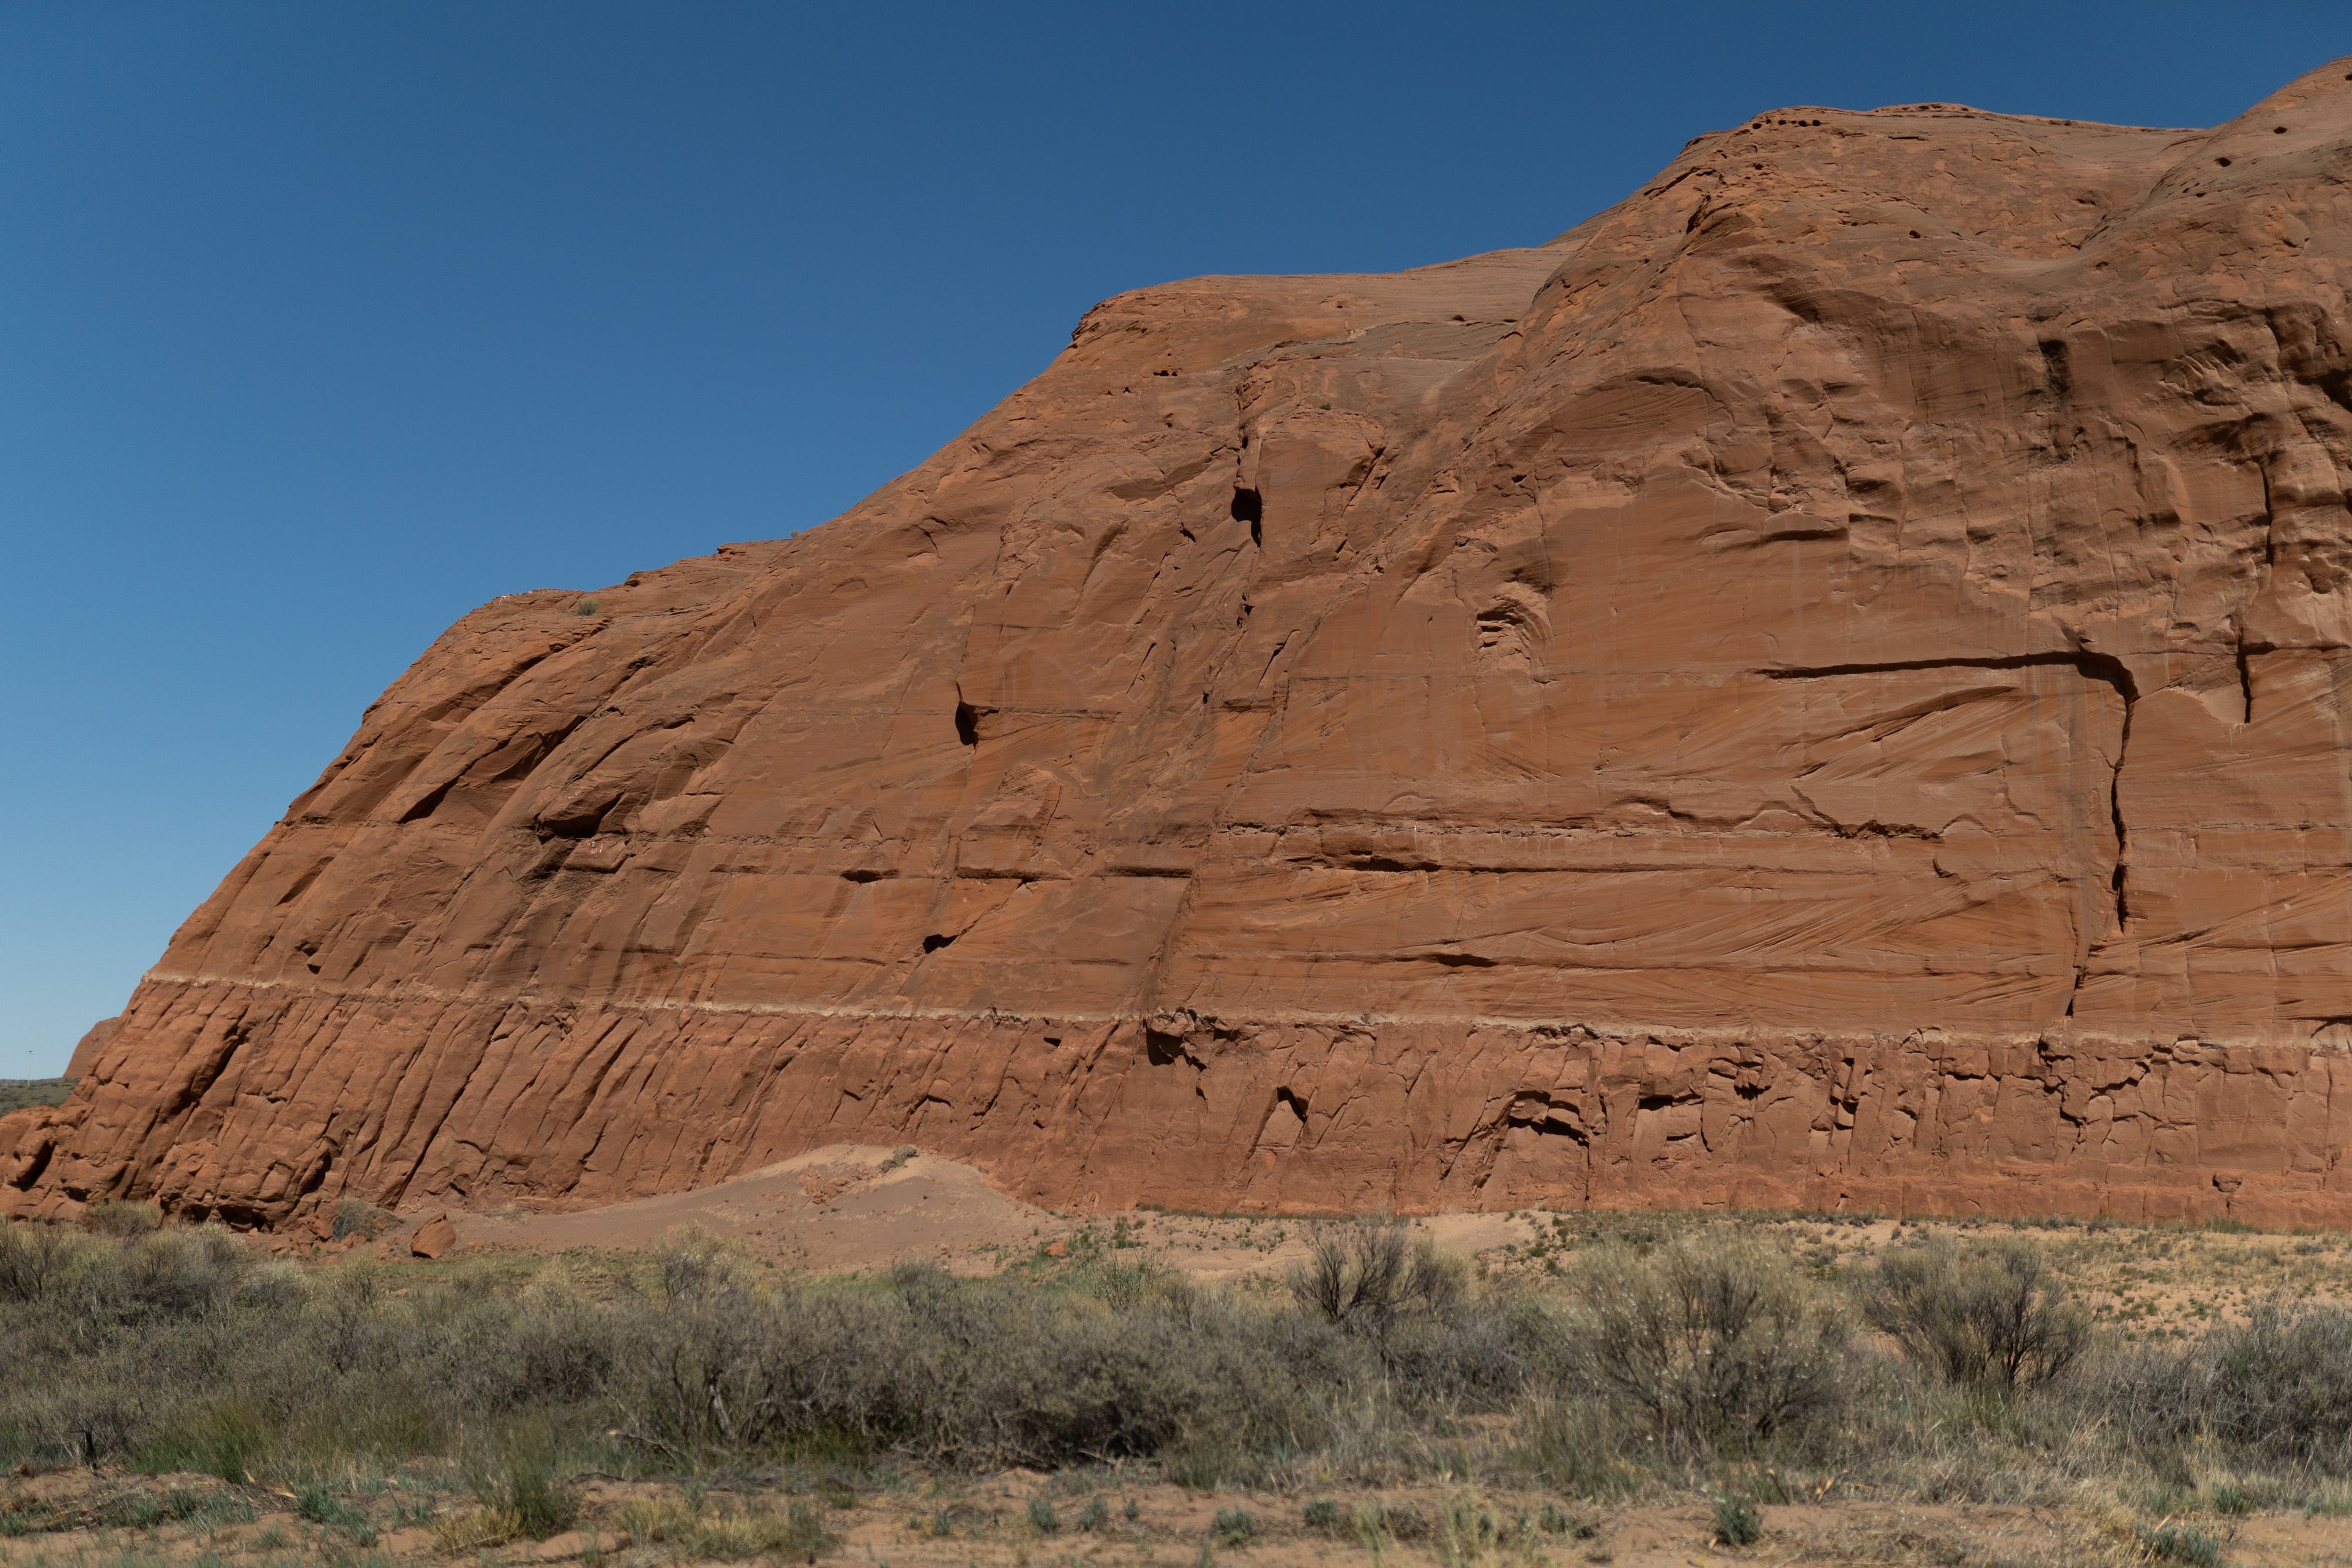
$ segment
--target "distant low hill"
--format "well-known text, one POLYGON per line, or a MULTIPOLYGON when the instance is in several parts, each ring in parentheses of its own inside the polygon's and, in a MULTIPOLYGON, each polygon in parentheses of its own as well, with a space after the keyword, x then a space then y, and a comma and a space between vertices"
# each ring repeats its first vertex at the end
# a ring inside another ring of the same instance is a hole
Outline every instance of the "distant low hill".
POLYGON ((76 1081, 70 1077, 37 1080, 0 1080, 0 1115, 27 1108, 54 1106, 63 1103, 69 1094, 76 1081))

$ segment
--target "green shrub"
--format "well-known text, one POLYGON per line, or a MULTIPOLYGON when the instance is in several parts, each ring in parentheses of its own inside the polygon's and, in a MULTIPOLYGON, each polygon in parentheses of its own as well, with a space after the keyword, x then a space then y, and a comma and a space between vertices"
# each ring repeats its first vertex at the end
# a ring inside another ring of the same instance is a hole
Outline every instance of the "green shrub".
POLYGON ((542 1541, 570 1527, 579 1516, 579 1500, 563 1477, 560 1446, 545 1424, 529 1421, 507 1432, 495 1442, 468 1451, 461 1467, 467 1485, 485 1509, 505 1520, 514 1533, 542 1541))
POLYGON ((1513 1426, 1517 1460, 1549 1487, 1572 1495, 1596 1499, 1613 1497, 1626 1489, 1627 1474, 1622 1453, 1624 1426, 1600 1402, 1546 1395, 1527 1403, 1513 1426))
POLYGON ((1107 1501, 1097 1495, 1091 1499, 1079 1514, 1076 1521, 1079 1529, 1089 1531, 1097 1531, 1109 1521, 1109 1510, 1107 1501))
POLYGON ((347 1197, 337 1202, 331 1227, 332 1239, 339 1240, 356 1235, 364 1239, 373 1239, 400 1227, 403 1222, 396 1214, 359 1198, 347 1197))
POLYGON ((320 1525, 343 1531, 360 1546, 374 1545, 378 1535, 365 1511, 336 1497, 322 1484, 312 1482, 299 1487, 296 1491, 296 1511, 299 1517, 320 1525))
POLYGON ((1302 1506, 1302 1520, 1307 1528, 1335 1533, 1341 1525, 1341 1515, 1338 1504, 1331 1499, 1310 1500, 1302 1506))
POLYGON ((250 1271, 255 1259, 244 1244, 217 1224, 146 1233, 111 1256, 118 1271, 115 1286, 117 1309, 127 1324, 192 1319, 227 1311, 250 1271))
POLYGON ((1042 1534, 1050 1535, 1059 1533, 1060 1523, 1052 1501, 1044 1493, 1036 1493, 1028 1498, 1027 1513, 1030 1524, 1042 1534))
POLYGON ((1571 1515, 1554 1505, 1548 1504, 1542 1510, 1538 1521, 1538 1528, 1547 1534, 1565 1534, 1576 1539, 1589 1539, 1598 1533, 1598 1526, 1590 1520, 1571 1515))
POLYGON ((801 1278, 765 1280, 716 1244, 698 1240, 666 1260, 663 1302, 624 1313, 611 1386, 627 1417, 624 1432, 663 1451, 680 1455, 778 1446, 808 1432, 832 1431, 929 1462, 996 1469, 1153 1455, 1190 1438, 1240 1453, 1252 1444, 1310 1437, 1318 1404, 1312 1389, 1333 1373, 1331 1338, 1225 1299, 1158 1291, 1125 1308, 1019 1279, 958 1280, 931 1265, 902 1265, 883 1296, 825 1287, 801 1278))
POLYGON ((2244 1324, 2216 1326, 2200 1342, 2176 1349, 2142 1348, 2106 1358, 2091 1382, 2093 1395, 2111 1420, 2144 1449, 2215 1440, 2238 1452, 2288 1463, 2318 1465, 2340 1471, 2352 1467, 2352 1312, 2337 1306, 2293 1311, 2268 1302, 2252 1310, 2244 1324))
POLYGON ((2220 1542, 2214 1536, 2192 1527, 2165 1525, 2152 1531, 2141 1526, 2137 1531, 2140 1545, 2151 1559, 2162 1562, 2175 1562, 2191 1564, 2195 1568, 2221 1568, 2225 1560, 2220 1542))
POLYGON ((161 1210, 153 1204, 102 1199, 89 1204, 86 1212, 86 1223, 93 1233, 117 1239, 135 1238, 158 1229, 162 1222, 161 1210))
POLYGON ((1569 1322, 1569 1357, 1584 1382, 1639 1415, 1658 1437, 1708 1449, 1719 1442, 1769 1437, 1831 1416, 1839 1408, 1853 1372, 1844 1354, 1851 1331, 1841 1311, 1807 1286, 1787 1261, 1743 1240, 1686 1238, 1643 1259, 1615 1247, 1592 1256, 1575 1280, 1577 1307, 1569 1322))
POLYGON ((1955 1384, 2007 1388, 2048 1383, 2068 1371, 2090 1343, 2089 1315, 2067 1300, 2063 1284, 2049 1273, 2041 1247, 2022 1237, 1977 1242, 1962 1249, 1939 1241, 1887 1252, 1862 1290, 1862 1310, 1867 1323, 1894 1339, 1908 1358, 1955 1384))
POLYGON ((0 1301, 26 1306, 42 1303, 64 1289, 69 1277, 83 1261, 78 1236, 62 1227, 18 1221, 0 1216, 0 1301))
POLYGON ((1351 1224, 1318 1227, 1312 1238, 1309 1261, 1291 1270, 1286 1282, 1296 1301, 1337 1326, 1358 1333, 1384 1334, 1404 1315, 1439 1313, 1454 1306, 1463 1296, 1465 1266, 1425 1239, 1417 1245, 1402 1221, 1363 1221, 1351 1224))
POLYGON ((1212 1433, 1181 1442, 1171 1451, 1168 1467, 1170 1479, 1189 1490, 1215 1491, 1238 1471, 1241 1457, 1234 1444, 1222 1434, 1212 1433))
POLYGON ((219 1398, 199 1406, 187 1417, 166 1427, 146 1454, 144 1468, 158 1470, 190 1469, 235 1484, 252 1482, 270 1443, 271 1431, 268 1419, 257 1406, 245 1398, 219 1398))
POLYGON ((1762 1532, 1761 1521, 1753 1502, 1743 1495, 1725 1494, 1714 1499, 1713 1514, 1717 1539, 1724 1543, 1737 1548, 1752 1544, 1759 1539, 1762 1532))
POLYGON ((682 1532, 682 1542, 689 1557, 737 1561, 762 1557, 790 1556, 812 1560, 835 1544, 814 1505, 803 1501, 791 1503, 784 1513, 752 1511, 720 1514, 697 1521, 682 1532))
POLYGON ((1254 1515, 1246 1510, 1233 1508, 1219 1511, 1214 1517, 1213 1534, 1226 1547, 1238 1547, 1247 1544, 1257 1534, 1254 1515))

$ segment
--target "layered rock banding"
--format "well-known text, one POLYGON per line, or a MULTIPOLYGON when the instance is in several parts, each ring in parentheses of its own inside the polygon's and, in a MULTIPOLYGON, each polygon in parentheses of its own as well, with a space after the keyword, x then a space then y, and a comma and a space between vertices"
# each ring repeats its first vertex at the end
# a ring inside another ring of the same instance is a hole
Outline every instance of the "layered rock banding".
POLYGON ((915 1143, 1055 1204, 1261 1209, 1706 1204, 2352 1220, 2352 760, 2346 727, 2352 674, 2352 357, 2345 333, 2352 62, 2334 63, 2215 131, 2126 129, 1932 105, 1781 110, 1699 140, 1636 195, 1547 245, 1391 276, 1199 279, 1118 297, 1087 314, 1054 365, 924 465, 823 528, 575 592, 513 594, 461 620, 371 709, 352 743, 181 930, 63 1108, 16 1121, 0 1206, 60 1215, 100 1197, 154 1197, 179 1213, 273 1225, 353 1194, 386 1205, 590 1204, 717 1181, 830 1142, 915 1143))

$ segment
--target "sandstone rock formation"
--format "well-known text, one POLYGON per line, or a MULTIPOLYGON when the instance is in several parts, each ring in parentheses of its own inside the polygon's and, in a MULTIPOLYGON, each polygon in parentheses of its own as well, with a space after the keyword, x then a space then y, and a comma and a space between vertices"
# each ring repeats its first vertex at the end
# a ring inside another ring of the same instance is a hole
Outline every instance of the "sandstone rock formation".
POLYGON ((68 1104, 22 1125, 0 1178, 10 1209, 60 1214, 104 1195, 268 1225, 354 1194, 388 1206, 581 1205, 717 1181, 824 1143, 918 1144, 1055 1203, 1271 1209, 1724 1203, 2352 1220, 2352 358, 2344 317, 2352 239, 2352 61, 2336 61, 2214 131, 2140 130, 1927 105, 1780 110, 1698 140, 1637 194, 1549 244, 1391 276, 1198 279, 1118 297, 1088 313, 1055 364, 924 465, 821 529, 640 574, 608 591, 509 595, 460 621, 370 711, 354 740, 178 934, 68 1104))
POLYGON ((78 1079, 89 1071, 92 1064, 112 1036, 121 1022, 120 1017, 111 1017, 100 1020, 91 1026, 79 1040, 70 1057, 65 1074, 68 1079, 78 1079))
POLYGON ((434 1215, 420 1225, 409 1242, 410 1256, 429 1260, 436 1260, 456 1247, 456 1231, 445 1211, 434 1215))

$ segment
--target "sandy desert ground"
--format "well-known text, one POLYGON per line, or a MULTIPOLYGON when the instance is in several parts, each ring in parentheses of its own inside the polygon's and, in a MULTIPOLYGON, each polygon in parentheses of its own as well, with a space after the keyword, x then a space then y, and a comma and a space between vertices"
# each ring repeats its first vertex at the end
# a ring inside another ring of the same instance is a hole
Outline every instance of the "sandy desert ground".
MULTIPOLYGON (((337 1504, 317 1505, 285 1487, 85 1469, 22 1472, 0 1482, 0 1563, 12 1568, 136 1568, 140 1563, 354 1568, 431 1559, 497 1565, 578 1561, 587 1566, 809 1557, 800 1546, 729 1552, 729 1542, 756 1542, 796 1504, 822 1528, 824 1559, 877 1568, 1183 1568, 1434 1563, 1447 1568, 1780 1562, 2056 1564, 2144 1562, 2150 1508, 1935 1506, 1885 1498, 1834 1477, 1757 1477, 1763 1537, 1746 1550, 1723 1545, 1706 1499, 1607 1503, 1426 1478, 1375 1490, 1343 1485, 1276 1493, 1186 1490, 1150 1466, 971 1477, 893 1469, 740 1469, 675 1483, 583 1476, 581 1527, 542 1542, 469 1539, 470 1500, 452 1468, 333 1477, 337 1504)), ((857 1273, 925 1257, 964 1275, 1052 1271, 1089 1252, 1123 1252, 1243 1290, 1274 1290, 1316 1233, 1314 1218, 1049 1211, 1005 1198, 970 1166, 906 1150, 839 1145, 707 1189, 582 1212, 451 1214, 456 1240, 436 1260, 414 1256, 413 1239, 435 1214, 390 1217, 375 1237, 271 1239, 263 1244, 312 1268, 375 1259, 402 1277, 468 1270, 516 1278, 551 1258, 617 1270, 682 1227, 699 1227, 775 1268, 857 1273)), ((2352 1301, 2352 1248, 2342 1236, 2088 1224, 2029 1226, 2076 1291, 2119 1334, 2184 1336, 2258 1300, 2352 1301)), ((1487 1275, 1555 1273, 1578 1247, 1606 1239, 1643 1244, 1725 1215, 1532 1211, 1425 1216, 1412 1224, 1487 1275)), ((2211 1537, 2233 1564, 2352 1563, 2352 1497, 2180 1521, 2211 1537)), ((1826 1275, 1926 1232, 2002 1233, 2017 1226, 1857 1215, 1742 1216, 1738 1220, 1826 1275)))

